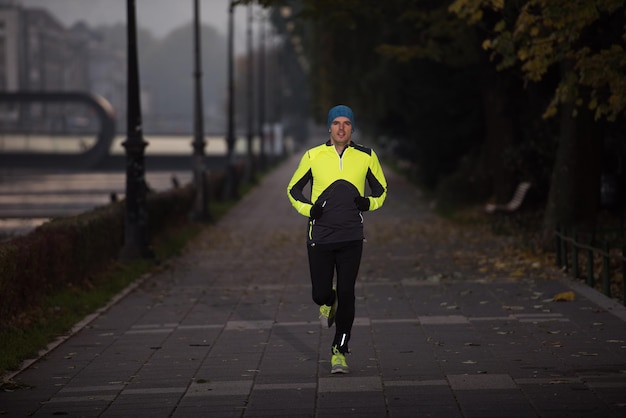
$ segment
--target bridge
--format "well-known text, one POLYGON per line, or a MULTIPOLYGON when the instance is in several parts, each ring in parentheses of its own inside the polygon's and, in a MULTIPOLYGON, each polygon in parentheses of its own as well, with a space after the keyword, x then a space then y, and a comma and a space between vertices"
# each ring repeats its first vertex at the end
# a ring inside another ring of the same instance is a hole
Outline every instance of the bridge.
MULTIPOLYGON (((127 136, 116 133, 116 115, 108 101, 101 96, 83 92, 6 92, 0 94, 0 108, 5 116, 0 121, 0 166, 4 168, 82 170, 125 170, 125 151, 122 145, 127 136), (47 104, 54 104, 54 111, 46 111, 47 104)), ((143 134, 148 146, 145 151, 149 164, 160 169, 178 169, 191 168, 192 142, 193 134, 156 135, 143 134)), ((220 166, 227 154, 225 134, 211 133, 205 136, 207 144, 205 150, 208 166, 220 166)), ((240 134, 236 139, 235 155, 245 155, 248 146, 240 134)), ((257 154, 259 145, 257 140, 254 149, 257 154)))
MULTIPOLYGON (((123 145, 126 135, 117 134, 114 111, 105 99, 93 94, 78 92, 22 92, 18 93, 0 93, 0 159, 0 236, 26 233, 51 218, 74 215, 108 203, 113 195, 121 199, 125 194, 125 175, 126 157, 123 145), (46 114, 46 104, 54 105, 46 114), (47 119, 59 123, 44 123, 47 119)), ((148 145, 145 150, 146 181, 154 191, 171 189, 173 177, 182 185, 192 180, 193 134, 157 135, 143 134, 148 145)), ((222 169, 226 164, 227 147, 225 135, 213 133, 205 136, 205 165, 207 169, 222 169)), ((241 157, 247 155, 247 141, 244 135, 236 135, 234 154, 241 157)), ((252 151, 258 155, 261 142, 255 137, 252 151)))

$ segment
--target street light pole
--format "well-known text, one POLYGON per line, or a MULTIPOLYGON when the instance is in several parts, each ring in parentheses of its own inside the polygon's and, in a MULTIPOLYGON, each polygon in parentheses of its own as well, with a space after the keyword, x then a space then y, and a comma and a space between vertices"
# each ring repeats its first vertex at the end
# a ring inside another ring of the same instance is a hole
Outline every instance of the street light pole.
POLYGON ((258 57, 258 91, 259 89, 258 96, 258 126, 260 142, 260 164, 263 171, 266 167, 266 158, 265 123, 265 44, 265 25, 264 16, 262 15, 259 21, 260 22, 259 27, 260 35, 258 57))
POLYGON ((275 123, 274 138, 275 146, 274 150, 275 154, 279 158, 283 158, 285 151, 284 131, 283 116, 283 101, 284 79, 284 48, 274 46, 275 61, 277 78, 276 87, 274 90, 274 107, 275 123))
POLYGON ((197 221, 209 221, 211 218, 208 208, 208 192, 207 182, 205 174, 205 150, 206 142, 204 138, 203 113, 203 103, 201 77, 202 77, 201 64, 200 25, 200 19, 199 0, 194 0, 194 105, 194 139, 192 143, 193 149, 193 174, 195 190, 195 199, 191 217, 197 221))
POLYGON ((249 168, 249 182, 254 182, 256 177, 255 168, 256 163, 255 161, 253 147, 253 140, 254 136, 253 131, 254 107, 253 100, 254 81, 253 74, 253 54, 252 31, 252 23, 253 19, 252 12, 252 6, 248 4, 247 9, 247 90, 247 152, 249 168))
POLYGON ((125 237, 124 246, 121 251, 120 258, 127 260, 139 258, 152 258, 154 255, 148 244, 147 232, 148 224, 148 215, 146 199, 147 187, 145 180, 144 155, 145 148, 148 144, 143 138, 138 61, 136 26, 136 0, 127 0, 127 61, 127 138, 123 143, 126 155, 126 186, 125 209, 125 237))
POLYGON ((227 98, 228 102, 227 111, 227 158, 227 192, 229 197, 235 199, 238 197, 237 184, 237 175, 235 167, 234 154, 235 139, 234 114, 234 53, 233 49, 234 39, 234 5, 231 0, 229 3, 228 34, 228 46, 227 50, 228 58, 228 64, 227 68, 228 76, 228 87, 227 98))

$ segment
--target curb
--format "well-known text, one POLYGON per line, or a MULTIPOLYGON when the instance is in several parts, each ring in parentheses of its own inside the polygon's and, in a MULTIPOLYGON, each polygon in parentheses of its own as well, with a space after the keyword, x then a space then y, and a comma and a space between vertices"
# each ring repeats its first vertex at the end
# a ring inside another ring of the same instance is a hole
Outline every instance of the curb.
POLYGON ((611 313, 621 320, 626 322, 626 306, 613 299, 609 298, 601 292, 587 285, 583 280, 573 278, 565 273, 564 271, 553 266, 556 278, 562 283, 576 292, 582 295, 602 308, 611 313))

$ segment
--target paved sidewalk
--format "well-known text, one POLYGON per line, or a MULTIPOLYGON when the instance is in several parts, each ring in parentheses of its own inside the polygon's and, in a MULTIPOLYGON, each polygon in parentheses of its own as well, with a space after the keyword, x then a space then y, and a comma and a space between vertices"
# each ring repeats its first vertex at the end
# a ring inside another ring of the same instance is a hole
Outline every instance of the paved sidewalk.
POLYGON ((505 268, 515 260, 499 259, 502 243, 495 239, 488 248, 433 215, 418 190, 388 170, 389 196, 384 208, 366 215, 366 243, 357 292, 357 317, 350 346, 353 352, 347 359, 353 373, 346 375, 330 375, 330 345, 334 330, 321 330, 311 298, 304 238, 307 221, 292 209, 286 197, 286 185, 300 157, 296 155, 264 178, 228 215, 194 242, 185 254, 161 272, 143 282, 41 360, 13 378, 24 388, 0 393, 0 416, 172 417, 626 417, 626 310, 594 291, 566 280, 557 270, 541 265, 518 272, 505 268), (574 302, 551 302, 555 293, 575 291, 574 302))

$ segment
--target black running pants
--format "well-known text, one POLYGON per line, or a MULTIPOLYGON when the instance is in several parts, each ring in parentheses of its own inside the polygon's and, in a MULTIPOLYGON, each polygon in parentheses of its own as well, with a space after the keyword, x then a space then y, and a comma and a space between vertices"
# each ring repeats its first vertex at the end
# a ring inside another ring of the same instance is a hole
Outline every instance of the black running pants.
POLYGON ((355 285, 362 256, 363 244, 361 240, 336 243, 308 245, 308 254, 312 288, 312 299, 318 305, 331 305, 333 301, 333 278, 336 270, 337 281, 336 285, 338 301, 335 323, 337 333, 344 333, 349 335, 354 321, 355 313, 355 285))

